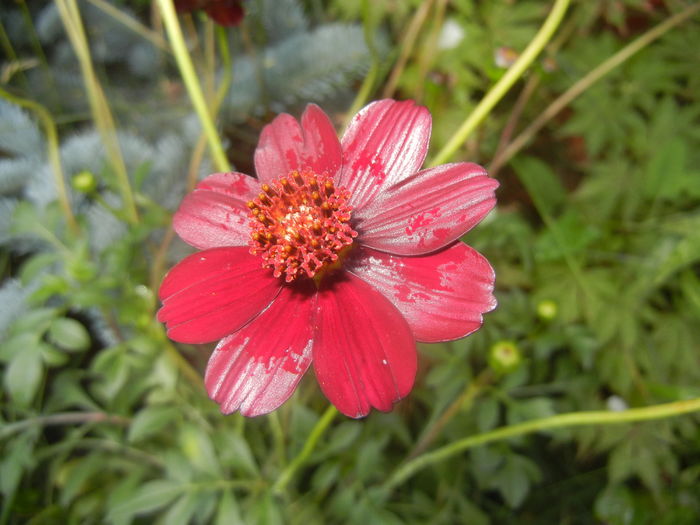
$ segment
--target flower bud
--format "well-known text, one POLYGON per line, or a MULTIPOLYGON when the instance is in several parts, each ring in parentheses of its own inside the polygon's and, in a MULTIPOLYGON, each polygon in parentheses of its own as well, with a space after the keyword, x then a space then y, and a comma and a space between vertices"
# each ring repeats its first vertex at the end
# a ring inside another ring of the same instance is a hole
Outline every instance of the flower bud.
POLYGON ((500 374, 507 374, 513 371, 518 367, 522 360, 520 351, 515 342, 507 340, 501 340, 493 344, 490 349, 488 359, 490 368, 500 374))
POLYGON ((94 192, 97 187, 97 182, 95 176, 91 172, 87 171, 82 171, 72 176, 72 185, 75 190, 82 193, 86 194, 90 194, 94 192))
POLYGON ((537 316, 541 319, 545 321, 551 321, 557 316, 558 312, 558 307, 557 303, 552 300, 542 300, 537 304, 536 308, 537 316))

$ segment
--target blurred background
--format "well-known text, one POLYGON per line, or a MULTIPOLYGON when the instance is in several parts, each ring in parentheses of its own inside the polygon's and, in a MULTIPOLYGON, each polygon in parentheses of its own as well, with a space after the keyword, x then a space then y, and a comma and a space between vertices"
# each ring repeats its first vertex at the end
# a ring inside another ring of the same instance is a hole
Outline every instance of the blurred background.
MULTIPOLYGON (((205 394, 201 377, 213 345, 173 345, 155 319, 157 288, 166 270, 191 251, 172 232, 169 219, 189 187, 216 169, 177 66, 157 4, 144 0, 4 0, 0 6, 0 319, 0 523, 337 524, 700 524, 700 421, 697 414, 634 424, 599 424, 532 433, 469 448, 387 485, 401 465, 434 449, 508 425, 569 412, 596 410, 622 414, 632 408, 700 398, 700 5, 687 0, 573 0, 543 52, 449 160, 480 162, 501 182, 497 209, 464 240, 487 256, 496 269, 498 308, 486 316, 482 330, 464 340, 421 347, 416 389, 389 414, 375 412, 359 422, 337 415, 306 456, 302 451, 328 404, 309 373, 292 399, 274 414, 247 420, 239 415, 223 416, 205 394), (273 485, 298 457, 304 458, 284 487, 273 485)), ((227 155, 235 170, 253 174, 253 153, 261 128, 282 110, 298 117, 308 101, 318 103, 332 116, 339 130, 359 107, 378 98, 414 99, 430 108, 433 118, 432 154, 440 150, 531 41, 554 5, 544 0, 223 0, 177 1, 183 35, 227 155)))

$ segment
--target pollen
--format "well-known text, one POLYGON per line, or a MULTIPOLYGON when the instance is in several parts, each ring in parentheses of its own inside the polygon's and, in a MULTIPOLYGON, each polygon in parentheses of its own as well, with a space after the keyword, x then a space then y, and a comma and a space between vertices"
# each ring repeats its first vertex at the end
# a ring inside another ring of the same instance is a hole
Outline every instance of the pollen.
POLYGON ((258 197, 247 203, 251 217, 251 253, 262 257, 264 266, 272 269, 275 277, 283 277, 287 283, 299 277, 318 278, 322 272, 333 266, 352 243, 357 234, 349 224, 352 209, 347 203, 350 194, 345 188, 336 188, 331 177, 327 173, 317 174, 308 169, 299 171, 295 170, 271 183, 262 185, 258 197))

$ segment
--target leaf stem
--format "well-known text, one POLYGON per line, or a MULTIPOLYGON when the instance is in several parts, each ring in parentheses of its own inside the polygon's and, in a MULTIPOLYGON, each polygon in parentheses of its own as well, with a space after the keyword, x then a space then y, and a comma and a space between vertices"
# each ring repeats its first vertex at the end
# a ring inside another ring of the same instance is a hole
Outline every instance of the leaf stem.
POLYGON ((272 486, 272 491, 277 494, 282 494, 289 482, 297 471, 306 461, 314 449, 316 444, 326 429, 330 424, 338 412, 332 404, 328 408, 311 431, 301 451, 289 464, 272 486))
POLYGON ((440 150, 432 161, 431 166, 442 164, 449 160, 464 143, 467 138, 488 115, 493 108, 503 97, 513 85, 525 72, 549 41, 560 24, 571 0, 556 0, 554 5, 543 25, 530 43, 517 60, 491 89, 467 118, 445 146, 440 150))
POLYGON ((13 434, 35 426, 49 426, 104 422, 119 425, 128 425, 131 419, 116 415, 112 415, 102 412, 67 412, 34 417, 7 424, 0 431, 0 439, 3 439, 13 434))
POLYGON ((79 227, 71 208, 67 189, 61 163, 57 127, 50 113, 45 107, 38 103, 30 100, 18 97, 0 88, 0 96, 11 102, 28 109, 34 112, 41 122, 44 128, 47 140, 47 144, 48 158, 51 165, 57 190, 59 203, 68 225, 70 229, 73 233, 79 233, 79 227))
POLYGON ((555 100, 495 158, 491 165, 490 170, 497 171, 504 165, 526 145, 539 130, 565 107, 599 80, 674 27, 678 25, 697 13, 700 9, 700 3, 688 7, 645 33, 600 64, 579 80, 555 100))
POLYGON ((214 125, 210 112, 208 108, 190 56, 175 11, 172 0, 157 0, 178 66, 193 105, 197 113, 208 141, 213 160, 217 170, 226 172, 231 170, 228 160, 226 156, 219 136, 214 125))
POLYGON ((55 0, 63 23, 79 62, 91 110, 95 124, 103 142, 107 156, 116 175, 127 216, 130 222, 137 223, 139 219, 134 197, 117 136, 115 123, 104 92, 93 67, 89 46, 76 0, 55 0))
POLYGON ((503 427, 485 433, 467 437, 439 448, 407 462, 397 469, 382 486, 383 491, 388 493, 421 469, 444 460, 472 448, 492 442, 532 433, 559 428, 592 425, 619 424, 637 422, 667 418, 700 411, 700 398, 699 398, 640 408, 629 409, 622 412, 596 411, 578 412, 562 414, 503 427))

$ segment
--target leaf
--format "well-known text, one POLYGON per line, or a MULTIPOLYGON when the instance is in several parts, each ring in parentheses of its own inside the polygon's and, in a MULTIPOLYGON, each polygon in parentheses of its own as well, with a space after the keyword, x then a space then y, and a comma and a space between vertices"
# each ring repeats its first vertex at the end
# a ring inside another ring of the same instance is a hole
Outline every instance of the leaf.
POLYGON ((80 352, 88 349, 91 342, 89 334, 86 328, 76 320, 68 318, 57 318, 52 321, 47 333, 48 339, 55 344, 66 351, 75 352, 80 352))
POLYGON ((5 372, 4 380, 6 389, 12 398, 14 403, 19 407, 25 408, 30 406, 37 392, 43 376, 44 367, 40 347, 37 345, 30 345, 14 355, 5 372))
POLYGON ((218 510, 215 521, 215 525, 245 525, 245 522, 242 520, 239 508, 234 495, 232 491, 227 490, 222 493, 218 508, 218 510))
POLYGON ((169 423, 177 421, 177 417, 179 413, 178 408, 171 406, 150 406, 139 411, 133 419, 128 434, 127 438, 130 443, 141 441, 159 432, 169 423))
POLYGON ((540 214, 544 217, 548 216, 550 217, 554 216, 558 209, 562 207, 566 199, 566 192, 558 177, 554 173, 549 166, 539 159, 532 157, 517 157, 511 162, 520 180, 523 184, 540 214))
POLYGON ((128 499, 115 506, 111 509, 111 513, 119 517, 139 515, 149 513, 159 509, 167 505, 182 493, 184 489, 181 484, 170 480, 154 480, 146 483, 137 489, 134 497, 128 499))

